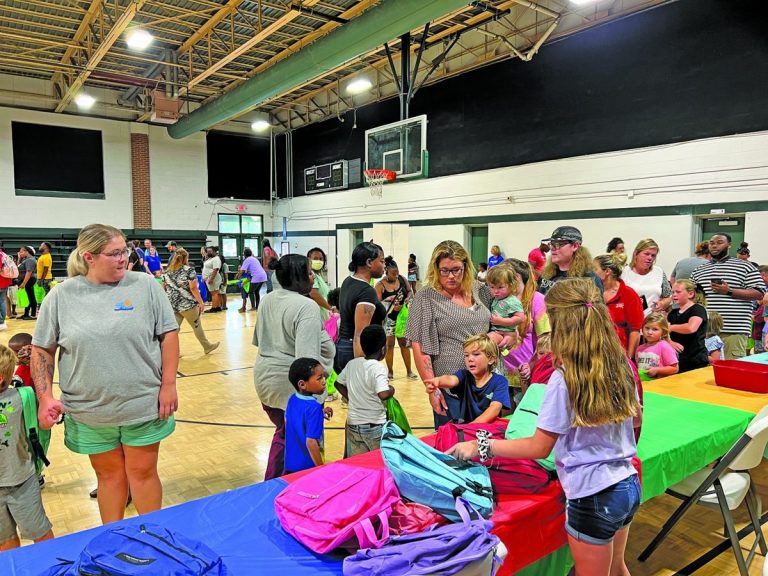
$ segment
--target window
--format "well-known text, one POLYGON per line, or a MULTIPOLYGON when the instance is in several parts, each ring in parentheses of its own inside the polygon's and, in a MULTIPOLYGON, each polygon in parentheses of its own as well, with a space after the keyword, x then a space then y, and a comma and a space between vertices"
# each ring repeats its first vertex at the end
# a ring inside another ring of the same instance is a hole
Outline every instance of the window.
POLYGON ((261 235, 263 232, 263 217, 261 216, 241 215, 241 230, 243 234, 254 234, 261 235))
POLYGON ((218 214, 218 232, 221 234, 241 234, 263 235, 263 216, 259 215, 218 214))
POLYGON ((239 256, 237 246, 237 239, 233 237, 225 237, 221 239, 222 244, 221 249, 224 258, 236 258, 239 256))
POLYGON ((220 233, 231 234, 238 234, 241 232, 240 223, 240 215, 218 214, 218 230, 220 233))

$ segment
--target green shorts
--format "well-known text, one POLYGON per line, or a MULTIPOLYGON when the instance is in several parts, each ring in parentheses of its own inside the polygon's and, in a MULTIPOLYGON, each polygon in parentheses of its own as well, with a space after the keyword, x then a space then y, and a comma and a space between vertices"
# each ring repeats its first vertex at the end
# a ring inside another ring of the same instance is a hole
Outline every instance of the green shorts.
POLYGON ((92 427, 74 420, 66 414, 64 420, 65 430, 64 445, 75 453, 89 455, 107 452, 122 445, 137 447, 152 445, 159 442, 170 435, 175 430, 175 420, 172 416, 167 420, 157 419, 132 425, 122 426, 92 427))

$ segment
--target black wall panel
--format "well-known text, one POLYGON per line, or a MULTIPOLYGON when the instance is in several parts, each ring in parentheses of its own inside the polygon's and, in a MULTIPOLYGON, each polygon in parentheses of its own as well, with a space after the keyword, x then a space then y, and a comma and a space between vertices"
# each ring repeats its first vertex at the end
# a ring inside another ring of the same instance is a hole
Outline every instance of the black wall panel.
POLYGON ((243 135, 208 132, 206 138, 208 181, 208 196, 214 198, 227 198, 232 197, 240 199, 269 200, 269 169, 270 147, 269 138, 259 138, 243 135))
MULTIPOLYGON (((427 114, 431 177, 561 158, 768 129, 768 6, 762 0, 682 0, 613 22, 544 46, 531 62, 509 60, 422 89, 411 103, 411 115, 427 114)), ((343 124, 336 118, 297 130, 293 135, 295 195, 303 195, 303 169, 314 164, 363 156, 365 129, 399 120, 399 102, 389 100, 357 110, 357 128, 353 130, 353 113, 346 113, 343 124)))

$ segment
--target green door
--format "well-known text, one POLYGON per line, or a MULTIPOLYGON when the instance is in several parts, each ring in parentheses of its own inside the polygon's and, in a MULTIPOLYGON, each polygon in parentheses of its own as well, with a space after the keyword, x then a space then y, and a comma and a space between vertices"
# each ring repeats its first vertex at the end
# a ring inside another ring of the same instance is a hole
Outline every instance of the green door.
POLYGON ((702 238, 699 240, 709 240, 713 235, 717 234, 728 233, 731 237, 731 248, 729 254, 735 257, 741 242, 744 241, 745 221, 744 216, 733 216, 729 217, 724 216, 716 218, 707 218, 702 221, 702 238))
POLYGON ((488 226, 474 226, 470 228, 470 255, 476 270, 480 262, 487 262, 488 254, 488 226))

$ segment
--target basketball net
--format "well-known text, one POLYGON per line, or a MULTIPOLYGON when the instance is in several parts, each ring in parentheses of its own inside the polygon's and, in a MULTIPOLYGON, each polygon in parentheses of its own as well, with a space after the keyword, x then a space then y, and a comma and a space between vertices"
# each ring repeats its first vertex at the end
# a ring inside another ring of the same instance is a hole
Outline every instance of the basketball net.
POLYGON ((385 182, 394 180, 396 176, 396 173, 392 171, 383 169, 365 169, 364 175, 372 197, 382 198, 383 194, 383 186, 385 182))

